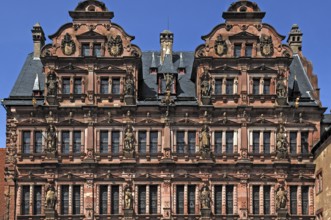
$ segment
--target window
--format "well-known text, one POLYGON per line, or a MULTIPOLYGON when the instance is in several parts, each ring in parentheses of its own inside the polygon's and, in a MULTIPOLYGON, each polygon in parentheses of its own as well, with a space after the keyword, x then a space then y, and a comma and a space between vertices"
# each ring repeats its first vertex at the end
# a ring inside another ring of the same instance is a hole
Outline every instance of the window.
POLYGON ((226 82, 226 94, 229 95, 233 95, 233 89, 234 79, 227 79, 226 82))
POLYGON ((176 136, 177 144, 176 142, 177 147, 176 151, 178 152, 176 153, 184 153, 185 145, 185 139, 184 139, 185 137, 184 132, 178 131, 177 134, 177 138, 176 136))
POLYGON ((100 131, 100 153, 108 153, 108 131, 100 131))
POLYGON ((270 79, 264 79, 263 90, 263 94, 268 95, 270 94, 270 79))
POLYGON ((265 154, 269 154, 271 153, 270 146, 270 142, 271 132, 264 132, 263 135, 263 150, 265 154))
POLYGON ((215 211, 214 211, 216 215, 218 214, 222 214, 222 186, 215 186, 214 191, 215 189, 215 194, 214 198, 215 204, 215 211))
POLYGON ((184 186, 182 185, 178 185, 177 188, 176 193, 177 191, 176 198, 176 214, 184 214, 184 186))
POLYGON ((109 79, 107 78, 101 78, 100 87, 100 93, 103 94, 109 94, 109 79))
POLYGON ((82 56, 90 56, 90 45, 88 44, 82 44, 82 56))
POLYGON ((23 186, 22 189, 22 200, 21 209, 22 215, 29 215, 30 213, 29 214, 30 204, 30 186, 23 186))
POLYGON ((241 44, 235 44, 234 47, 234 57, 235 57, 237 58, 241 56, 241 44))
POLYGON ((245 54, 246 57, 251 57, 252 55, 253 45, 251 44, 248 44, 246 45, 245 54))
POLYGON ((291 186, 290 189, 290 212, 292 215, 296 215, 297 213, 297 186, 291 186))
POLYGON ((41 131, 36 131, 34 134, 34 152, 37 153, 42 153, 42 144, 43 136, 41 131))
POLYGON ((81 204, 80 205, 81 197, 81 192, 80 194, 81 187, 79 186, 73 186, 73 203, 72 208, 74 216, 76 214, 80 214, 80 210, 81 204))
POLYGON ((158 192, 158 187, 155 185, 151 186, 150 187, 150 214, 157 214, 158 211, 157 210, 158 192))
POLYGON ((215 154, 221 154, 222 152, 222 132, 215 132, 215 154))
POLYGON ((62 94, 70 94, 70 79, 68 78, 63 78, 62 83, 62 94))
POLYGON ((195 193, 196 187, 192 185, 188 186, 188 198, 187 196, 188 200, 188 214, 195 214, 195 193))
POLYGON ((120 136, 120 132, 118 131, 112 131, 112 143, 111 148, 112 154, 118 154, 119 152, 120 136))
POLYGON ((111 189, 111 214, 119 214, 119 186, 112 186, 111 189))
POLYGON ((39 215, 41 214, 42 200, 42 190, 41 186, 35 186, 34 189, 34 197, 33 214, 35 215, 39 215))
POLYGON ((304 215, 308 215, 309 213, 309 187, 307 186, 303 186, 302 189, 302 214, 304 215))
POLYGON ((228 154, 232 154, 233 152, 233 142, 234 132, 232 131, 227 131, 226 134, 226 153, 228 154))
POLYGON ((316 193, 319 193, 323 191, 323 176, 321 170, 316 176, 316 193))
POLYGON ((146 214, 146 186, 139 186, 138 189, 138 214, 146 214))
POLYGON ((93 56, 100 57, 101 57, 101 44, 94 44, 93 47, 93 56))
POLYGON ((305 155, 307 155, 309 152, 308 135, 310 134, 307 132, 301 132, 301 153, 305 155))
POLYGON ((100 186, 100 200, 99 209, 100 207, 99 213, 102 214, 107 214, 108 212, 107 208, 108 200, 108 186, 100 186))
POLYGON ((61 186, 61 214, 64 215, 68 215, 69 213, 69 186, 61 186))
POLYGON ((73 152, 76 153, 80 153, 81 151, 81 131, 74 131, 73 134, 73 152))
POLYGON ((253 78, 253 86, 252 91, 253 95, 259 95, 260 94, 259 90, 260 86, 260 80, 255 78, 254 80, 253 78))
POLYGON ((22 149, 24 154, 29 154, 30 152, 31 136, 31 132, 29 131, 23 131, 23 143, 22 147, 23 147, 22 149))
POLYGON ((226 214, 233 214, 233 191, 234 187, 232 186, 226 186, 226 214))
POLYGON ((258 131, 254 131, 253 134, 253 150, 252 148, 253 153, 258 154, 260 152, 259 149, 260 136, 260 132, 258 131))
POLYGON ((297 132, 290 132, 290 152, 293 156, 294 155, 297 153, 297 132))
POLYGON ((264 214, 270 214, 270 208, 271 204, 270 201, 270 197, 271 187, 269 186, 264 186, 264 193, 263 197, 264 201, 264 214))
POLYGON ((153 131, 151 132, 150 133, 150 153, 155 154, 158 152, 158 133, 157 131, 153 131))
POLYGON ((196 140, 196 132, 194 132, 190 131, 189 133, 188 131, 188 144, 189 154, 195 154, 196 140))
POLYGON ((216 79, 215 82, 215 95, 222 95, 222 90, 223 80, 221 79, 216 79))
POLYGON ((146 154, 146 131, 139 131, 138 134, 138 139, 139 153, 142 154, 146 154))
POLYGON ((253 199, 253 214, 259 214, 260 198, 260 186, 253 186, 253 191, 252 189, 253 195, 252 194, 253 199))
POLYGON ((62 148, 61 150, 63 154, 69 154, 70 138, 70 132, 68 131, 62 131, 62 141, 61 148, 62 148))
POLYGON ((112 79, 112 94, 120 94, 120 79, 112 79))
POLYGON ((74 79, 74 94, 82 94, 82 80, 81 78, 78 78, 74 79))

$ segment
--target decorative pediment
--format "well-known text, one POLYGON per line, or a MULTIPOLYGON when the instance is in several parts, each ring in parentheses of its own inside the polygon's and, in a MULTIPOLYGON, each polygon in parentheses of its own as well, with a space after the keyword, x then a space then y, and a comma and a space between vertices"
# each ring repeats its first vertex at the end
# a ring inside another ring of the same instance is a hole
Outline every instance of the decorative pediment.
POLYGON ((233 175, 225 173, 221 174, 213 174, 213 176, 209 179, 212 181, 236 181, 241 178, 239 178, 233 175))
POLYGON ((247 71, 249 72, 247 73, 273 73, 277 74, 279 72, 276 70, 271 68, 266 66, 266 65, 263 64, 263 65, 257 67, 247 71))
POLYGON ((278 179, 274 177, 274 175, 265 174, 263 173, 258 174, 252 173, 254 174, 250 174, 250 178, 249 179, 253 181, 275 181, 278 179))
POLYGON ((76 36, 78 40, 79 39, 101 39, 106 40, 107 38, 107 37, 98 33, 94 31, 90 31, 86 32, 80 35, 76 36))
POLYGON ((75 181, 80 182, 85 181, 85 178, 83 178, 79 176, 75 175, 71 173, 68 173, 64 175, 59 177, 58 180, 61 181, 75 181))
POLYGON ((37 127, 42 126, 47 126, 47 123, 33 118, 31 118, 26 120, 25 120, 18 123, 17 125, 20 126, 39 126, 37 127))
POLYGON ((237 69, 232 67, 225 64, 222 66, 218 67, 214 69, 209 70, 210 73, 229 73, 240 74, 241 72, 241 71, 237 69))
POLYGON ((73 73, 77 72, 82 73, 88 73, 88 70, 74 65, 71 63, 70 63, 67 65, 61 66, 57 69, 56 70, 57 73, 66 73, 68 72, 73 73))
POLYGON ((31 173, 30 173, 27 175, 22 176, 17 179, 19 183, 20 182, 47 182, 47 179, 45 178, 43 178, 39 176, 37 176, 31 173))
POLYGON ((249 124, 249 126, 263 126, 261 125, 266 126, 277 126, 277 124, 273 122, 266 119, 260 118, 256 120, 249 124))
POLYGON ((238 127, 236 126, 241 126, 241 124, 237 122, 227 119, 222 118, 220 119, 219 119, 211 124, 214 126, 233 126, 238 127))
POLYGON ((124 124, 116 120, 112 119, 105 119, 101 121, 96 124, 98 126, 121 126, 124 124))
POLYGON ((150 125, 158 126, 162 126, 163 124, 159 122, 152 119, 150 119, 146 118, 148 119, 143 119, 143 120, 135 124, 135 125, 142 126, 147 126, 145 125, 152 126, 150 125))
POLYGON ((233 40, 238 40, 236 39, 243 40, 257 40, 255 41, 259 40, 259 37, 255 35, 245 31, 241 32, 237 34, 231 36, 228 38, 232 41, 233 40))
POLYGON ((194 126, 199 125, 199 123, 188 118, 185 118, 180 120, 176 122, 175 121, 175 125, 183 125, 192 126, 190 125, 194 126))
POLYGON ((176 175, 173 179, 173 181, 185 181, 183 182, 188 181, 201 181, 201 178, 190 174, 184 174, 180 175, 176 175))
POLYGON ((114 181, 121 182, 125 181, 125 179, 121 177, 114 175, 109 172, 106 174, 104 174, 96 178, 96 181, 114 181))
POLYGON ((114 65, 107 65, 102 67, 100 67, 97 71, 96 69, 96 73, 101 72, 99 73, 104 73, 107 72, 105 73, 109 72, 108 73, 112 72, 121 73, 126 73, 126 69, 123 69, 118 67, 114 65))
POLYGON ((145 174, 140 175, 135 178, 136 181, 163 181, 163 179, 161 177, 147 173, 145 174))
POLYGON ((67 119, 63 121, 62 121, 57 124, 57 126, 86 126, 86 124, 82 122, 78 121, 74 119, 67 119))

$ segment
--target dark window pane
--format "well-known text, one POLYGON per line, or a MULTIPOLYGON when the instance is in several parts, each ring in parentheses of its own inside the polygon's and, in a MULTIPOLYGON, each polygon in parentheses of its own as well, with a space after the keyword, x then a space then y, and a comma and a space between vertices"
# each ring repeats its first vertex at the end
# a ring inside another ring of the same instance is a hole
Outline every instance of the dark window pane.
POLYGON ((153 131, 151 132, 150 133, 150 153, 155 154, 158 152, 158 133, 157 131, 153 131))
POLYGON ((158 191, 158 187, 154 185, 155 186, 150 186, 150 214, 157 214, 157 203, 158 191))
POLYGON ((235 44, 234 49, 234 57, 240 57, 241 55, 241 44, 235 44))
POLYGON ((78 78, 74 79, 74 94, 82 94, 82 80, 81 78, 78 78))
POLYGON ((80 203, 81 199, 80 186, 74 186, 73 189, 73 204, 72 206, 73 210, 73 214, 80 214, 80 209, 81 205, 80 203))
POLYGON ((74 131, 73 136, 73 152, 76 153, 80 153, 81 151, 81 131, 74 131))
POLYGON ((245 56, 247 57, 251 57, 252 56, 252 52, 253 46, 252 44, 248 44, 246 45, 245 56))
POLYGON ((97 57, 101 57, 101 44, 94 44, 93 47, 93 55, 97 57))
POLYGON ((112 147, 111 145, 112 154, 118 154, 119 152, 120 135, 120 132, 116 131, 112 131, 112 147))
POLYGON ((61 214, 65 215, 69 214, 69 186, 62 186, 61 189, 61 214))
POLYGON ((30 186, 23 186, 22 189, 22 202, 21 207, 22 215, 29 215, 30 201, 30 186))
POLYGON ((297 153, 297 132, 290 132, 290 152, 292 155, 297 153))
POLYGON ((107 78, 102 78, 100 84, 100 93, 103 94, 109 94, 109 79, 107 78))
POLYGON ((259 198, 260 198, 259 194, 260 190, 259 188, 261 187, 258 186, 253 186, 253 196, 252 194, 253 200, 253 214, 259 214, 259 209, 260 203, 259 198))
POLYGON ((119 214, 119 186, 112 186, 111 192, 112 194, 111 209, 111 214, 119 214))
POLYGON ((34 209, 33 214, 35 215, 39 215, 41 214, 42 200, 42 195, 41 186, 35 186, 34 189, 34 207, 33 205, 34 209))
POLYGON ((146 154, 146 131, 139 131, 138 135, 138 139, 139 153, 142 154, 146 154))
POLYGON ((108 153, 108 131, 101 131, 100 134, 100 153, 108 153))
POLYGON ((222 152, 222 132, 215 132, 215 154, 221 154, 222 152))
POLYGON ((82 56, 90 56, 90 45, 88 44, 82 44, 82 56))
POLYGON ((68 78, 64 78, 62 81, 62 94, 70 94, 70 79, 68 78))
POLYGON ((303 186, 302 189, 302 214, 304 215, 308 215, 309 213, 309 187, 307 186, 303 186))
POLYGON ((263 135, 264 135, 263 139, 263 143, 264 153, 266 154, 270 154, 271 150, 270 152, 270 139, 271 133, 269 132, 264 132, 263 135))
POLYGON ((185 145, 185 141, 184 139, 185 135, 184 137, 184 132, 178 131, 177 134, 177 138, 176 136, 177 141, 176 146, 177 144, 177 153, 184 153, 185 145))
POLYGON ((107 210, 108 198, 108 186, 100 186, 100 214, 107 214, 107 210))
POLYGON ((269 186, 264 186, 264 197, 263 195, 264 201, 264 214, 270 214, 270 208, 271 204, 270 201, 270 197, 271 187, 269 186))
POLYGON ((62 135, 62 148, 61 150, 63 154, 67 154, 69 153, 70 139, 70 135, 69 131, 63 131, 61 137, 62 135))
POLYGON ((255 95, 259 95, 260 93, 259 94, 260 80, 258 79, 253 79, 253 86, 252 93, 255 95))
POLYGON ((146 214, 146 186, 139 186, 138 189, 138 214, 146 214))
POLYGON ((196 187, 194 186, 188 186, 188 214, 195 214, 195 191, 196 187))
POLYGON ((226 82, 226 94, 228 95, 232 95, 233 93, 233 88, 234 80, 232 79, 227 79, 226 82))
POLYGON ((161 81, 161 88, 160 89, 161 93, 165 93, 166 91, 166 80, 162 78, 161 81))
POLYGON ((215 80, 215 95, 221 95, 222 93, 222 88, 223 80, 222 79, 219 79, 215 80))
POLYGON ((22 150, 24 154, 26 154, 30 153, 31 136, 31 135, 30 131, 24 131, 23 134, 23 141, 22 148, 23 148, 22 150))
POLYGON ((233 214, 233 191, 234 187, 232 186, 226 186, 226 214, 233 214))
POLYGON ((215 205, 215 214, 222 214, 222 186, 215 186, 215 199, 214 197, 215 205))
POLYGON ((301 132, 301 153, 304 154, 308 154, 309 152, 308 136, 308 132, 301 132))
POLYGON ((226 134, 226 153, 228 154, 232 154, 233 152, 233 142, 234 132, 232 131, 227 131, 226 134))
POLYGON ((120 79, 112 79, 112 94, 120 94, 120 79))
POLYGON ((43 136, 41 131, 36 131, 35 134, 34 141, 35 141, 34 145, 34 149, 35 153, 42 153, 42 142, 43 136))
POLYGON ((184 186, 182 185, 178 186, 177 187, 176 204, 176 214, 184 214, 184 186))
POLYGON ((252 148, 253 152, 254 153, 258 153, 260 152, 259 147, 260 136, 260 132, 258 132, 254 131, 253 134, 253 147, 252 145, 253 149, 252 148))
POLYGON ((297 213, 297 186, 291 186, 290 189, 290 213, 296 215, 297 213))
POLYGON ((196 132, 188 132, 188 146, 189 152, 190 154, 194 154, 195 153, 196 141, 196 132))
POLYGON ((270 94, 270 79, 265 79, 264 82, 263 90, 263 94, 268 95, 270 94))

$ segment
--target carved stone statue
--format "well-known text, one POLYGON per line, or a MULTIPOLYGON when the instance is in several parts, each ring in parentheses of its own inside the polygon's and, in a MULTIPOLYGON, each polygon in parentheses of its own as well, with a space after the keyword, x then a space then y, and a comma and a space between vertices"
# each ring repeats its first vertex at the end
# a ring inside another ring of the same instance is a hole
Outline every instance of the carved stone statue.
POLYGON ((128 125, 125 131, 124 142, 124 149, 123 147, 124 152, 127 156, 129 153, 132 157, 132 155, 134 152, 134 135, 132 127, 129 125, 128 125))
POLYGON ((134 94, 134 82, 131 76, 128 76, 125 82, 124 89, 124 95, 127 96, 133 96, 134 94))
POLYGON ((279 159, 287 159, 288 157, 288 144, 287 137, 285 129, 283 125, 280 125, 280 126, 277 131, 276 140, 276 157, 279 159))
POLYGON ((211 90, 211 83, 207 73, 204 73, 204 74, 201 79, 201 92, 202 96, 210 96, 211 90))
POLYGON ((200 196, 200 200, 201 208, 204 209, 210 209, 211 205, 211 200, 210 191, 208 187, 206 186, 204 186, 201 191, 200 196))
POLYGON ((45 148, 45 152, 48 153, 55 153, 56 151, 57 140, 56 131, 54 125, 49 125, 45 139, 46 146, 45 148))
POLYGON ((285 209, 287 205, 287 193, 284 188, 283 186, 280 186, 277 191, 276 194, 276 208, 277 210, 281 209, 285 209))
POLYGON ((56 77, 55 73, 53 72, 48 75, 46 84, 47 88, 47 96, 56 96, 57 94, 58 83, 56 77))
POLYGON ((124 193, 124 209, 133 209, 133 195, 131 187, 126 187, 124 193))
POLYGON ((278 79, 276 87, 276 93, 278 98, 286 98, 287 96, 287 91, 286 86, 284 81, 284 77, 282 76, 281 75, 278 79))
POLYGON ((55 207, 55 206, 57 199, 54 186, 51 184, 50 183, 47 187, 46 192, 45 207, 49 209, 53 209, 54 211, 55 207))
POLYGON ((200 151, 203 158, 206 158, 210 156, 210 134, 209 129, 207 125, 204 125, 200 133, 199 138, 200 151))
POLYGON ((164 74, 164 78, 166 82, 166 91, 171 91, 171 87, 173 83, 173 75, 171 74, 164 74))

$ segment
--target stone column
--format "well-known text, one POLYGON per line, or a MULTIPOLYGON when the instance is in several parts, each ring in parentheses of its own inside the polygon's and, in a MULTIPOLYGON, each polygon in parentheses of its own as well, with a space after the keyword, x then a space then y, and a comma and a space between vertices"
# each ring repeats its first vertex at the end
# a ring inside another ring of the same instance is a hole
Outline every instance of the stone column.
POLYGON ((30 200, 29 198, 30 202, 29 213, 31 215, 33 215, 34 201, 34 195, 33 197, 34 193, 34 186, 32 185, 30 185, 30 200))
POLYGON ((222 185, 222 212, 223 214, 226 213, 226 186, 224 185, 222 185))
POLYGON ((150 186, 148 185, 146 185, 146 214, 149 214, 150 212, 150 186))
POLYGON ((260 190, 259 194, 260 204, 259 210, 259 214, 262 215, 264 214, 264 186, 262 185, 261 184, 259 190, 260 190))
POLYGON ((271 186, 270 199, 270 211, 271 215, 272 215, 276 214, 275 205, 275 186, 273 185, 271 186))
MULTIPOLYGON (((95 213, 93 207, 94 207, 94 203, 93 198, 95 197, 94 192, 94 181, 92 178, 88 178, 86 181, 88 182, 82 186, 81 187, 81 202, 82 200, 81 209, 85 208, 84 209, 86 210, 81 210, 81 213, 85 213, 86 219, 93 219, 93 214, 95 213)), ((99 202, 98 200, 97 202, 99 202)), ((98 209, 97 211, 99 211, 98 209)))
POLYGON ((300 186, 298 186, 297 191, 297 196, 298 194, 297 199, 297 213, 298 215, 302 215, 302 187, 300 186))
POLYGON ((234 153, 238 153, 238 131, 234 131, 234 135, 233 138, 234 140, 233 139, 234 147, 234 153))
POLYGON ((233 212, 236 216, 238 213, 238 189, 237 185, 234 185, 233 191, 234 190, 233 195, 234 199, 233 197, 233 212))

